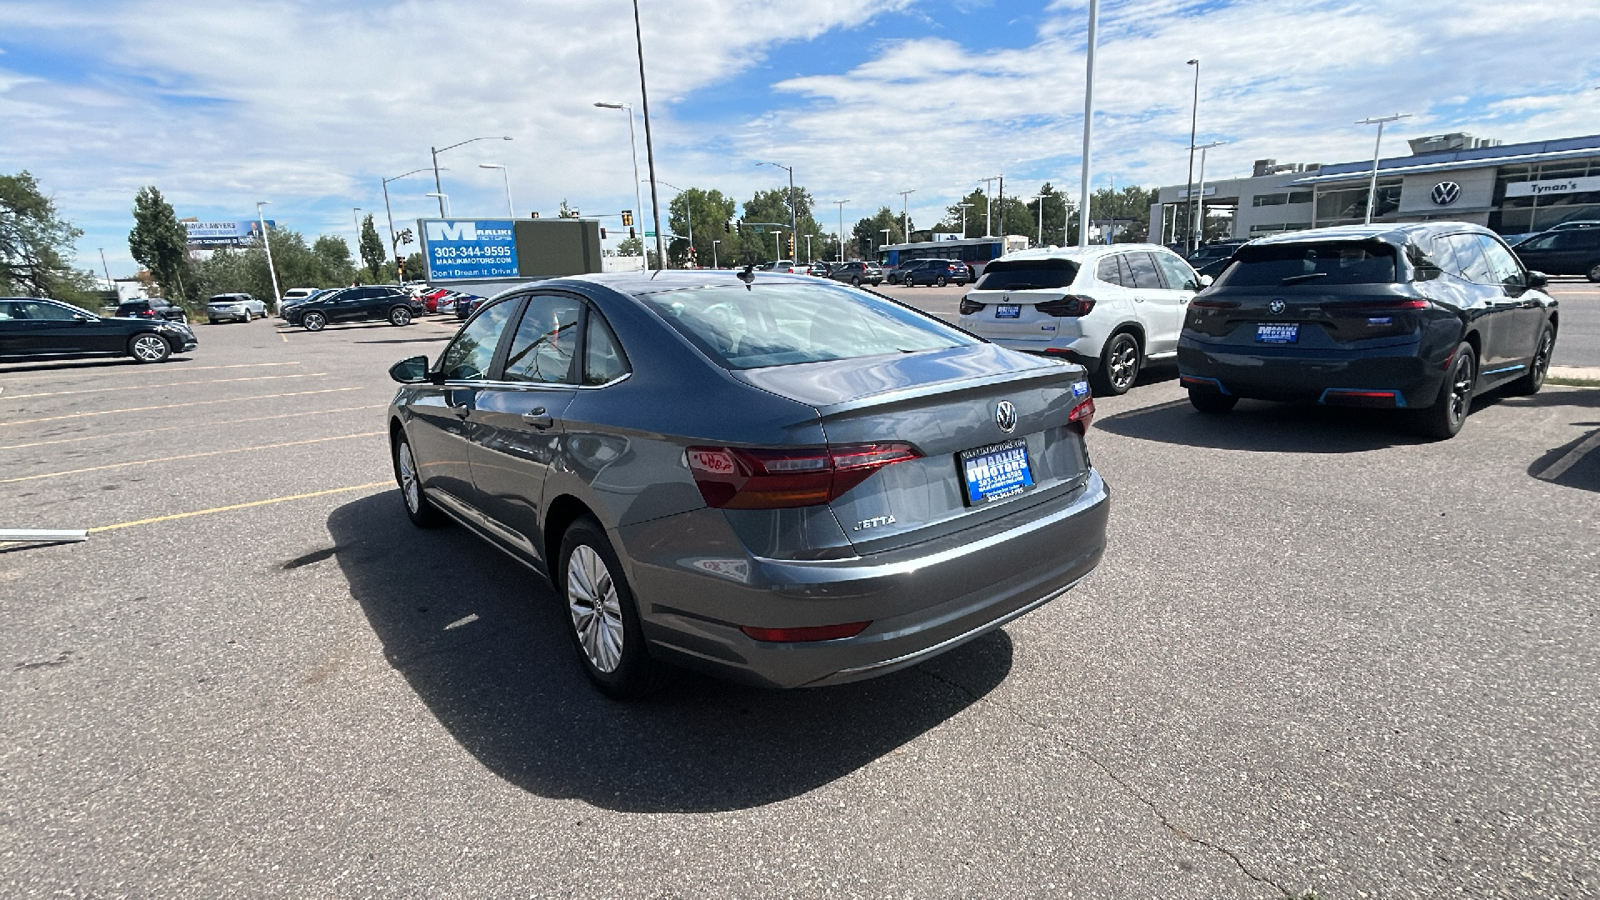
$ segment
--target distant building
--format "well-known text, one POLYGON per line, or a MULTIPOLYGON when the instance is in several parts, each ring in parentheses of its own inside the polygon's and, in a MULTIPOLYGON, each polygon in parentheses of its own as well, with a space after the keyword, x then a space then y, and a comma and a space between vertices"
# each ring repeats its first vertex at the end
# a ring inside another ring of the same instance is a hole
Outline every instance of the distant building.
MULTIPOLYGON (((1446 219, 1476 223, 1508 235, 1536 232, 1571 219, 1600 218, 1600 135, 1512 144, 1459 132, 1409 140, 1412 155, 1380 159, 1373 216, 1376 223, 1446 219)), ((1203 194, 1208 234, 1244 239, 1309 228, 1362 222, 1365 216, 1372 170, 1371 160, 1326 165, 1284 164, 1266 158, 1255 163, 1251 177, 1207 181, 1203 194)), ((1162 187, 1151 209, 1150 241, 1179 244, 1185 239, 1187 184, 1162 187)))

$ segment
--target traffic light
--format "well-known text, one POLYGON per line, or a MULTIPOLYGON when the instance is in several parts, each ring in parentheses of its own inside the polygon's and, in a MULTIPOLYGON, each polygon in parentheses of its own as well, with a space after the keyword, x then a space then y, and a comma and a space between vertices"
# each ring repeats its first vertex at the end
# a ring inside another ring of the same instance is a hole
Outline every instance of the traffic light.
POLYGON ((622 221, 622 225, 626 227, 633 226, 634 222, 633 217, 633 212, 630 210, 623 210, 621 214, 622 221))
POLYGON ((398 280, 402 282, 404 281, 405 273, 405 258, 397 256, 397 264, 398 280))
POLYGON ((733 226, 736 232, 742 235, 742 229, 743 225, 742 220, 736 220, 733 226))
POLYGON ((792 231, 788 239, 788 258, 792 260, 796 259, 796 239, 792 231))
POLYGON ((602 240, 607 239, 607 229, 603 225, 600 229, 600 236, 602 240))
POLYGON ((538 211, 533 211, 529 217, 533 219, 537 219, 541 216, 538 211))
POLYGON ((725 220, 724 227, 724 231, 726 235, 732 232, 732 226, 730 222, 725 220))
POLYGON ((636 233, 634 228, 630 227, 628 232, 629 236, 629 239, 636 239, 636 233))

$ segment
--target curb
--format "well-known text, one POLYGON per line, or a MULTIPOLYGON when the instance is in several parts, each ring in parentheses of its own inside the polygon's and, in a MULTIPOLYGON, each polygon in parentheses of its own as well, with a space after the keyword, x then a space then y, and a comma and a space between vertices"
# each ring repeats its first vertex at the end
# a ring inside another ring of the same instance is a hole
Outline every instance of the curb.
POLYGON ((1600 381, 1600 367, 1552 366, 1548 370, 1547 377, 1596 381, 1600 381))

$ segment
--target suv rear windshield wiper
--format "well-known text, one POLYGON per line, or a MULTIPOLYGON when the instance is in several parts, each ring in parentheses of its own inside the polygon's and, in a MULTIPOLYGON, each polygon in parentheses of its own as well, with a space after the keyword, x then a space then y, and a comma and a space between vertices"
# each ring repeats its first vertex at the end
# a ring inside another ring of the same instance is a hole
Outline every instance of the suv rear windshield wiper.
POLYGON ((1325 272, 1314 272, 1295 275, 1286 277, 1280 280, 1279 285, 1288 285, 1308 281, 1313 279, 1326 277, 1329 273, 1325 272))

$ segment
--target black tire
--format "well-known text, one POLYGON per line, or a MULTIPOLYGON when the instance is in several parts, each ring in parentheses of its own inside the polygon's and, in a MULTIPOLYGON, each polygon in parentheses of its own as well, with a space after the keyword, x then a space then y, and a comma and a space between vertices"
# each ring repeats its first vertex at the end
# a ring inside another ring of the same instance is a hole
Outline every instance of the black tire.
POLYGON ((446 523, 446 518, 423 493, 418 475, 418 469, 407 438, 401 431, 393 442, 392 457, 394 473, 401 492, 401 497, 409 519, 418 528, 432 528, 446 523))
POLYGON ((170 358, 172 351, 171 345, 159 335, 149 332, 133 335, 129 340, 127 347, 128 355, 141 364, 163 362, 170 358))
POLYGON ((1095 393, 1104 396, 1116 396, 1124 394, 1134 385, 1142 368, 1142 356, 1138 341, 1134 335, 1127 331, 1119 331, 1110 337, 1101 355, 1099 368, 1093 379, 1095 393))
POLYGON ((862 284, 862 279, 858 276, 852 277, 851 282, 852 286, 859 288, 862 284))
POLYGON ((217 324, 217 319, 207 317, 206 324, 213 325, 217 324))
POLYGON ((1416 430, 1425 436, 1441 440, 1451 438, 1459 433, 1470 410, 1477 371, 1476 357, 1471 345, 1463 341, 1456 349, 1437 398, 1431 406, 1417 411, 1415 421, 1416 430))
POLYGON ((1587 275, 1587 279, 1591 282, 1600 283, 1600 263, 1597 263, 1588 270, 1587 275))
POLYGON ((1554 347, 1556 335, 1555 329, 1548 322, 1542 330, 1536 350, 1525 375, 1508 385, 1505 390, 1509 395, 1527 396, 1535 394, 1541 389, 1547 375, 1554 347))
POLYGON ((568 631, 578 660, 587 677, 601 691, 614 699, 630 699, 647 693, 655 681, 655 664, 648 653, 634 599, 623 569, 600 524, 587 516, 575 520, 563 536, 555 572, 558 594, 566 608, 571 626, 568 631))
POLYGON ((945 287, 948 283, 948 279, 943 275, 939 275, 935 280, 935 285, 938 287, 945 287))
POLYGON ((1224 414, 1233 410, 1238 401, 1237 397, 1223 394, 1217 390, 1191 388, 1188 392, 1189 399, 1193 407, 1198 411, 1205 414, 1224 414))
POLYGON ((388 320, 392 325, 403 327, 411 324, 413 317, 412 311, 408 307, 402 306, 396 306, 391 308, 388 314, 388 320))
POLYGON ((302 318, 301 324, 307 331, 318 332, 324 329, 327 325, 326 317, 322 313, 316 312, 308 312, 302 318))

